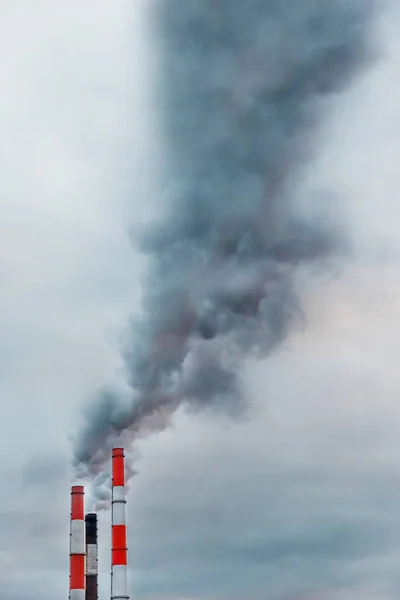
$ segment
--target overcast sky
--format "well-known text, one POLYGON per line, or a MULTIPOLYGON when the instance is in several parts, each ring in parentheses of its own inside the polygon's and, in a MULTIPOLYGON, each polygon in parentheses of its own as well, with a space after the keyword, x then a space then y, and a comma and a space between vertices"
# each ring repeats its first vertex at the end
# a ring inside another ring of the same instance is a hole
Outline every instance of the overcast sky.
MULTIPOLYGON (((333 277, 320 276, 303 296, 306 322, 269 361, 246 366, 247 392, 254 408, 248 422, 237 424, 179 413, 172 429, 141 442, 139 470, 129 494, 129 543, 131 595, 139 600, 269 600, 299 598, 335 600, 390 600, 400 597, 400 531, 400 206, 398 196, 400 185, 400 13, 395 1, 376 23, 370 42, 380 49, 379 59, 331 105, 330 116, 317 133, 318 153, 302 184, 311 190, 327 189, 341 198, 353 236, 356 259, 333 277)), ((157 67, 147 14, 148 0, 97 0, 92 10, 76 0, 3 0, 0 10, 0 393, 2 409, 0 447, 0 581, 4 600, 59 600, 67 598, 70 461, 69 435, 75 431, 83 401, 119 368, 119 338, 140 294, 139 277, 145 265, 129 246, 128 225, 151 217, 156 208, 158 160, 157 119, 152 106, 157 67)), ((109 594, 109 513, 100 517, 101 600, 109 594)))

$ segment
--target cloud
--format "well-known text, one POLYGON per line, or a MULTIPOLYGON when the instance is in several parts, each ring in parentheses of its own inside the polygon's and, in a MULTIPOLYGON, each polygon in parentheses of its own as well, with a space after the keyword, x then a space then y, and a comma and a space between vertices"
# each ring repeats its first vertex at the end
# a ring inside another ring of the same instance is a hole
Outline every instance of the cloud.
POLYGON ((269 354, 289 334, 299 312, 291 281, 298 265, 320 263, 339 248, 342 236, 325 214, 323 219, 298 214, 292 188, 311 136, 321 108, 364 63, 366 54, 364 33, 367 5, 337 2, 305 2, 290 9, 273 1, 240 3, 230 0, 220 3, 217 13, 204 2, 179 3, 169 0, 157 10, 161 62, 159 112, 165 133, 170 188, 177 188, 170 194, 168 214, 140 238, 139 245, 150 258, 150 267, 143 285, 143 310, 139 321, 132 320, 123 350, 126 378, 132 394, 128 406, 120 406, 118 394, 107 393, 107 403, 102 402, 103 389, 98 394, 99 411, 92 410, 86 425, 77 435, 73 458, 80 471, 93 476, 119 434, 132 438, 153 415, 165 411, 170 413, 182 402, 198 407, 218 406, 237 413, 245 405, 236 376, 242 360, 251 354, 269 354), (281 46, 287 33, 291 36, 291 45, 281 46))

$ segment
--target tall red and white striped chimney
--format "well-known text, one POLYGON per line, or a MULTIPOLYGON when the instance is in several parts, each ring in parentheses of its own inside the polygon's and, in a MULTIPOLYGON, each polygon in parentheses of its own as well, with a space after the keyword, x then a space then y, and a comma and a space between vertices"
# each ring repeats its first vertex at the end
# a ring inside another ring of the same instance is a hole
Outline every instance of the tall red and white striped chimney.
POLYGON ((111 600, 129 600, 127 580, 127 545, 126 522, 126 500, 125 477, 125 454, 123 448, 114 448, 112 451, 112 561, 111 584, 111 600))
POLYGON ((84 508, 84 486, 73 486, 71 489, 71 509, 70 532, 70 591, 69 596, 70 600, 85 600, 85 531, 84 508))

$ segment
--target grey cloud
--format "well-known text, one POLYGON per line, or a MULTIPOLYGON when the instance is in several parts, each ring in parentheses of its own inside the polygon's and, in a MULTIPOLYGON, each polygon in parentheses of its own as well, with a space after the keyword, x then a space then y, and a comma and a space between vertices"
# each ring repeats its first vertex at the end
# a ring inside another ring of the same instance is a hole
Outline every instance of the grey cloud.
POLYGON ((68 472, 68 464, 66 461, 64 456, 35 456, 28 460, 22 470, 22 481, 25 486, 38 486, 55 485, 59 479, 60 480, 65 481, 65 477, 68 472))
MULTIPOLYGON (((399 493, 395 469, 381 467, 365 472, 361 465, 346 472, 326 457, 322 468, 313 466, 312 452, 324 452, 317 444, 308 455, 308 469, 293 457, 286 468, 279 464, 279 455, 267 453, 261 431, 249 426, 243 434, 219 433, 220 440, 206 449, 207 438, 197 442, 197 453, 203 457, 194 461, 180 459, 178 453, 185 453, 185 439, 174 444, 158 442, 158 455, 170 451, 170 461, 163 460, 159 468, 153 468, 151 459, 142 469, 150 469, 150 476, 143 473, 134 481, 130 494, 130 553, 132 577, 136 582, 137 593, 151 596, 155 586, 160 595, 169 590, 171 595, 197 594, 206 598, 240 598, 247 597, 294 598, 307 593, 330 590, 334 599, 340 589, 372 588, 384 580, 387 585, 396 584, 399 549, 400 522, 397 508, 399 493), (258 441, 250 450, 246 449, 246 438, 250 435, 258 441)), ((345 436, 342 443, 350 457, 356 443, 345 436)), ((267 413, 262 420, 266 437, 275 424, 269 423, 267 413)), ((334 425, 335 435, 340 439, 343 431, 334 425)), ((188 427, 187 421, 174 432, 179 438, 182 426, 188 427)), ((284 447, 285 439, 280 438, 280 446, 284 447)))
POLYGON ((379 280, 385 290, 391 284, 377 270, 369 272, 362 286, 353 269, 330 288, 322 284, 318 296, 326 321, 310 317, 308 329, 291 340, 288 348, 261 365, 250 368, 246 388, 257 408, 253 420, 223 430, 209 419, 193 419, 180 412, 172 432, 141 443, 142 461, 139 477, 133 480, 130 496, 130 550, 132 573, 138 593, 151 598, 155 586, 161 595, 167 590, 170 597, 198 595, 208 598, 270 598, 276 600, 307 598, 352 599, 397 597, 400 526, 398 503, 400 492, 397 457, 399 453, 398 398, 400 382, 397 372, 397 354, 391 352, 388 341, 398 336, 398 293, 380 301, 381 314, 373 320, 376 295, 368 293, 379 280))
POLYGON ((293 181, 311 153, 313 132, 322 115, 326 97, 340 92, 369 56, 366 39, 370 2, 304 2, 288 6, 274 0, 266 2, 225 0, 216 9, 210 2, 168 0, 154 10, 161 65, 158 102, 168 181, 166 213, 144 234, 137 236, 140 250, 149 256, 150 265, 143 282, 142 315, 132 321, 122 352, 128 385, 132 388, 130 404, 119 403, 119 394, 99 390, 97 411, 92 409, 73 446, 73 460, 78 472, 92 476, 121 435, 125 443, 149 425, 149 418, 160 412, 169 416, 179 405, 187 403, 197 408, 215 406, 236 414, 247 406, 240 380, 240 365, 251 355, 267 355, 290 334, 301 312, 293 283, 299 265, 321 262, 341 245, 343 232, 336 229, 332 219, 306 219, 297 207, 293 181))

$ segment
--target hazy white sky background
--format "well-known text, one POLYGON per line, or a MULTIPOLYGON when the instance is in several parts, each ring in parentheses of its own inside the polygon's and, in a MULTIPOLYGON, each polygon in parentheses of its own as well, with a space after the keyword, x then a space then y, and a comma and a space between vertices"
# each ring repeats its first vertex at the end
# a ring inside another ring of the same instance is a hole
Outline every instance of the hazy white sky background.
MULTIPOLYGON (((308 324, 268 361, 247 367, 248 392, 254 403, 254 419, 239 425, 179 414, 172 429, 141 443, 140 473, 130 493, 129 520, 132 597, 159 600, 262 600, 316 594, 325 599, 395 599, 400 593, 400 408, 400 241, 399 171, 400 143, 400 9, 394 1, 373 30, 382 55, 332 106, 331 117, 317 133, 319 150, 303 184, 311 189, 327 188, 341 197, 354 235, 357 259, 335 278, 321 277, 303 298, 308 324)), ((0 394, 2 410, 0 446, 0 573, 2 596, 8 600, 65 599, 68 586, 69 438, 83 400, 119 366, 118 339, 128 316, 137 304, 142 263, 129 246, 126 230, 130 222, 151 217, 158 165, 158 144, 151 94, 156 67, 146 18, 147 0, 98 0, 94 9, 74 0, 1 3, 0 13, 0 250, 0 394)), ((101 599, 109 593, 109 514, 101 515, 101 599)))

